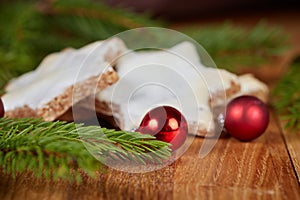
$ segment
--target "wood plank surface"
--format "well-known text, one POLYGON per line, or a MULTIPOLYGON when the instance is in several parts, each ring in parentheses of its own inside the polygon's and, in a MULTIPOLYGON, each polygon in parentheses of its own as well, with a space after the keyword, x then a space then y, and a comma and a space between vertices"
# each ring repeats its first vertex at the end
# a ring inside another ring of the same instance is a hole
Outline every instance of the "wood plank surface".
MULTIPOLYGON (((299 130, 294 130, 290 128, 283 128, 283 134, 287 147, 288 152, 297 177, 299 185, 300 185, 300 134, 299 130)), ((282 127, 285 127, 285 123, 282 122, 282 127)))
POLYGON ((185 154, 173 164, 158 171, 145 173, 136 174, 123 172, 110 169, 105 173, 99 173, 99 177, 95 181, 85 177, 80 185, 60 181, 56 182, 48 181, 34 178, 31 173, 22 174, 18 175, 16 179, 0 173, 0 199, 105 199, 242 199, 300 199, 300 192, 298 183, 284 140, 280 127, 273 114, 268 128, 265 134, 259 138, 251 142, 241 142, 233 138, 220 138, 212 151, 204 158, 199 158, 199 151, 203 142, 203 138, 195 138, 192 145, 185 154))
POLYGON ((208 198, 219 199, 275 199, 299 199, 299 187, 292 168, 284 142, 281 135, 279 127, 276 123, 273 116, 271 122, 265 134, 256 140, 248 143, 242 143, 232 138, 219 140, 217 145, 211 153, 204 159, 195 159, 198 153, 197 145, 193 145, 189 153, 182 157, 179 164, 176 168, 175 181, 175 199, 181 199, 185 197, 189 197, 188 199, 208 198))

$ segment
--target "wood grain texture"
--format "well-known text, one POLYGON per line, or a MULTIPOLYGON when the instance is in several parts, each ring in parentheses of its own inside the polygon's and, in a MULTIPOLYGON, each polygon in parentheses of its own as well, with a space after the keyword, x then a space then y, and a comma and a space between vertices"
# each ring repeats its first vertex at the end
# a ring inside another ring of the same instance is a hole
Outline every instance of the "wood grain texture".
POLYGON ((279 125, 273 115, 270 124, 265 134, 261 137, 251 142, 240 142, 232 138, 220 138, 213 150, 203 160, 199 156, 199 151, 203 142, 203 138, 195 138, 193 143, 185 154, 173 164, 158 171, 138 174, 129 173, 108 169, 107 173, 99 173, 97 180, 92 180, 86 177, 83 178, 83 182, 79 185, 69 183, 60 181, 53 182, 34 178, 31 173, 19 174, 15 180, 8 175, 0 174, 0 199, 105 199, 242 199, 300 199, 300 192, 299 187, 279 125))
POLYGON ((203 159, 197 159, 199 148, 201 144, 201 140, 196 140, 197 145, 193 145, 188 153, 180 159, 179 163, 176 168, 174 190, 176 199, 181 199, 184 197, 190 197, 187 199, 197 199, 201 198, 208 199, 240 199, 241 197, 244 199, 300 199, 299 192, 299 187, 283 140, 280 131, 279 127, 276 123, 273 116, 271 122, 265 134, 256 140, 248 143, 242 143, 232 138, 219 140, 217 145, 209 155, 203 159))
POLYGON ((108 170, 107 173, 100 173, 96 181, 86 177, 83 178, 83 182, 79 185, 61 181, 54 182, 54 181, 39 180, 35 178, 32 173, 29 173, 18 175, 15 180, 9 176, 1 174, 0 177, 0 199, 36 199, 40 200, 45 199, 91 199, 172 199, 172 193, 174 186, 174 165, 171 166, 156 172, 141 174, 133 174, 112 170, 108 170))
MULTIPOLYGON (((299 130, 294 130, 290 128, 283 128, 283 134, 289 155, 297 177, 299 185, 300 185, 300 134, 299 130)), ((283 121, 282 123, 282 127, 285 127, 285 123, 283 121)))

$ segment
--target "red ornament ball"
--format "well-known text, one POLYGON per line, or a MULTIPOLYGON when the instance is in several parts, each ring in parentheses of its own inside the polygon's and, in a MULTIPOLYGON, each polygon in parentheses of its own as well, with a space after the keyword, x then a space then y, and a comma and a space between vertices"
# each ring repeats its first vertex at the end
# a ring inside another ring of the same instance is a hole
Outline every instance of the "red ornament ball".
POLYGON ((140 133, 153 135, 159 140, 172 144, 171 149, 174 151, 181 147, 185 141, 188 133, 188 129, 187 122, 183 115, 179 111, 172 107, 166 106, 162 106, 153 109, 146 114, 143 119, 138 130, 140 133))
POLYGON ((4 117, 5 111, 4 112, 4 107, 1 97, 0 100, 0 118, 4 117))
POLYGON ((225 128, 230 135, 242 141, 249 141, 254 139, 258 137, 263 134, 267 127, 269 122, 269 112, 267 107, 262 101, 257 98, 253 96, 241 96, 232 100, 227 106, 225 120, 224 124, 225 128))

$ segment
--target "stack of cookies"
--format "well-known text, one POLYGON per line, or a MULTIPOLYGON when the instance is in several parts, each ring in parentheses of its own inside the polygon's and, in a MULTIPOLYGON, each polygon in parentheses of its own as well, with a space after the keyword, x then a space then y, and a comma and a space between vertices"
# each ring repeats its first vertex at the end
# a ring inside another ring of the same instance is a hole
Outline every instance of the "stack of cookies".
POLYGON ((256 96, 266 102, 268 94, 268 87, 250 74, 238 76, 225 70, 204 66, 194 45, 189 42, 182 42, 168 49, 136 51, 127 48, 124 42, 119 37, 93 43, 79 49, 66 49, 58 53, 49 54, 35 70, 10 81, 6 87, 6 94, 2 97, 7 116, 12 118, 29 117, 39 117, 47 121, 63 119, 67 116, 72 117, 70 113, 75 105, 80 108, 84 116, 93 111, 106 118, 110 118, 111 124, 117 128, 129 131, 137 129, 145 114, 155 107, 164 105, 171 106, 181 111, 188 121, 189 133, 202 136, 209 134, 214 134, 215 126, 213 108, 218 107, 224 107, 234 97, 247 94, 256 96))

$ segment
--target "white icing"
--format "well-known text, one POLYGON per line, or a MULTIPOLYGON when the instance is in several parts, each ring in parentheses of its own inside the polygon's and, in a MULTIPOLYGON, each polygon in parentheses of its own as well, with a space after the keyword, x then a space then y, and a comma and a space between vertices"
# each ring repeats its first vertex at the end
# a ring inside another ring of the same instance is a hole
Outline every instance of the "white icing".
POLYGON ((207 68, 206 67, 203 71, 203 73, 206 78, 206 79, 210 92, 213 94, 218 92, 221 91, 221 92, 228 89, 232 87, 232 83, 236 85, 239 85, 239 81, 238 76, 227 71, 223 69, 207 68))
POLYGON ((160 105, 168 105, 176 108, 182 112, 189 122, 189 124, 195 124, 199 126, 198 128, 209 132, 214 130, 214 125, 211 111, 209 105, 209 100, 210 96, 209 91, 218 90, 223 86, 219 73, 215 73, 214 69, 208 69, 202 65, 199 58, 195 47, 190 42, 183 42, 167 50, 153 51, 128 52, 117 61, 116 69, 119 76, 119 81, 112 86, 107 88, 96 96, 98 100, 108 102, 114 111, 113 105, 119 105, 119 113, 112 113, 117 120, 121 117, 124 124, 120 124, 121 128, 125 130, 129 130, 136 129, 144 116, 148 111, 160 105), (209 83, 216 83, 213 87, 207 86, 207 79, 209 83))
POLYGON ((114 38, 106 41, 101 41, 90 44, 77 50, 70 49, 57 53, 52 54, 46 57, 36 70, 25 74, 14 80, 9 83, 6 89, 7 93, 2 98, 4 104, 5 110, 12 110, 18 107, 22 107, 26 105, 33 109, 39 108, 61 94, 70 86, 94 76, 96 76, 107 70, 111 70, 111 67, 105 59, 106 54, 115 54, 119 51, 125 51, 125 47, 122 41, 118 38, 114 38))
POLYGON ((241 93, 250 93, 255 92, 259 90, 267 94, 269 90, 268 89, 267 85, 257 79, 251 74, 247 74, 240 76, 239 79, 241 83, 241 93))
POLYGON ((245 74, 238 77, 241 85, 241 90, 235 95, 230 98, 230 100, 238 96, 245 95, 255 95, 262 100, 266 102, 267 100, 267 96, 269 92, 268 86, 264 83, 257 79, 251 74, 245 74))

